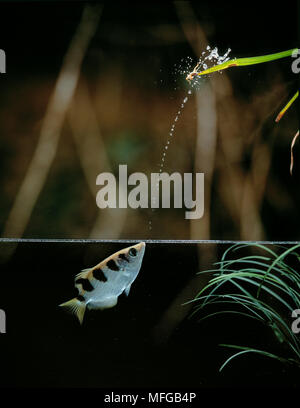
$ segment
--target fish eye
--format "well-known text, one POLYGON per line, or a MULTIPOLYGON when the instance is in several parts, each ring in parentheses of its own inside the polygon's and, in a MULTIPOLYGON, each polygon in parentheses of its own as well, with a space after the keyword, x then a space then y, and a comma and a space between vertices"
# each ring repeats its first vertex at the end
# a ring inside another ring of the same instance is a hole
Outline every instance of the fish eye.
POLYGON ((129 251, 129 255, 135 257, 137 254, 137 250, 135 248, 131 248, 129 251))

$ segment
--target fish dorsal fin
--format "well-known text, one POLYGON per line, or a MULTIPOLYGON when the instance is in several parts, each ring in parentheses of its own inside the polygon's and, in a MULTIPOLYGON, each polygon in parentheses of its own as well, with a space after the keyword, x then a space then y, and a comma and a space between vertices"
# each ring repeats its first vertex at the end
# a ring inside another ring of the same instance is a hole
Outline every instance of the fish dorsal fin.
POLYGON ((79 273, 75 276, 75 280, 79 279, 83 278, 81 279, 85 279, 89 276, 88 275, 92 268, 86 268, 88 269, 84 269, 79 273))
POLYGON ((76 298, 74 298, 58 306, 66 308, 70 313, 71 313, 76 315, 81 325, 82 323, 86 307, 86 304, 76 298))

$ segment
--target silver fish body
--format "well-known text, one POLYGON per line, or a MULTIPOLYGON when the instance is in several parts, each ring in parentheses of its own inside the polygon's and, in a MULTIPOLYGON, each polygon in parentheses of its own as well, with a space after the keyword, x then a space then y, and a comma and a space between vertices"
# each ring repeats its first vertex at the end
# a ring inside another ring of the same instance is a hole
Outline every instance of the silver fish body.
POLYGON ((136 278, 140 270, 145 250, 145 243, 142 242, 133 246, 121 250, 110 256, 92 268, 86 269, 77 274, 75 278, 75 286, 78 290, 78 296, 71 300, 60 305, 69 309, 72 313, 76 314, 80 322, 82 322, 86 308, 91 309, 103 309, 110 308, 116 305, 118 301, 118 297, 124 292, 128 296, 132 284, 136 278))

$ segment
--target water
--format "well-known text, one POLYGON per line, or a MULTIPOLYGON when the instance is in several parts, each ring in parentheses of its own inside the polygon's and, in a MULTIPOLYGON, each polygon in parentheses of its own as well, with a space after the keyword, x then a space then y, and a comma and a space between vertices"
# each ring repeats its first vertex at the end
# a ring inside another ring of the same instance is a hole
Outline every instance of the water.
MULTIPOLYGON (((166 354, 165 349, 158 346, 162 336, 156 326, 178 293, 193 276, 197 270, 197 245, 188 243, 171 244, 164 242, 159 244, 147 243, 145 255, 140 272, 133 284, 129 296, 121 295, 115 307, 104 311, 87 310, 82 327, 75 317, 57 306, 65 300, 76 296, 77 291, 74 287, 74 277, 83 268, 92 266, 115 252, 132 244, 131 242, 93 242, 83 241, 41 242, 19 242, 13 257, 9 262, 1 265, 0 309, 5 310, 7 322, 7 334, 0 333, 1 367, 1 387, 6 386, 102 387, 145 386, 165 381, 167 386, 174 384, 177 378, 188 384, 185 379, 188 362, 187 358, 174 359, 173 350, 166 354), (186 257, 188 270, 181 274, 181 263, 186 257)), ((182 349, 188 349, 189 340, 182 341, 179 336, 174 345, 174 353, 179 355, 182 349)), ((14 243, 0 241, 0 256, 14 243)))
MULTIPOLYGON (((290 386, 298 381, 298 376, 284 375, 279 371, 284 367, 269 359, 252 356, 239 358, 221 374, 217 371, 230 353, 226 348, 218 347, 220 343, 239 344, 246 345, 250 343, 261 349, 266 348, 266 342, 277 344, 275 339, 261 323, 235 315, 222 316, 198 322, 208 311, 189 319, 191 309, 182 303, 191 299, 203 286, 202 275, 195 274, 211 266, 206 264, 202 265, 199 251, 223 254, 230 244, 219 243, 154 241, 146 243, 146 250, 141 270, 132 286, 129 296, 121 295, 115 307, 104 311, 87 311, 81 327, 75 317, 61 310, 57 305, 77 294, 74 285, 74 276, 82 269, 92 266, 118 250, 130 246, 131 242, 74 240, 61 242, 53 240, 32 242, 20 241, 12 259, 8 262, 1 264, 0 308, 6 312, 7 334, 0 334, 1 364, 1 387, 92 387, 103 388, 165 386, 213 387, 228 385, 243 386, 267 384, 279 386, 285 383, 290 386), (247 369, 241 377, 240 372, 245 368, 247 363, 247 369)), ((0 241, 0 258, 12 243, 0 241)))
POLYGON ((185 106, 188 101, 191 91, 189 90, 187 95, 183 98, 181 105, 180 103, 180 108, 177 112, 175 117, 170 128, 166 142, 163 148, 163 151, 161 157, 159 168, 159 173, 161 174, 163 170, 165 162, 166 156, 166 150, 168 150, 174 135, 176 127, 176 125, 185 106))
MULTIPOLYGON (((168 150, 171 144, 171 140, 172 140, 175 132, 176 126, 176 125, 185 106, 188 101, 189 97, 190 94, 191 96, 191 89, 190 91, 189 89, 187 94, 183 99, 180 108, 177 112, 175 117, 170 128, 167 139, 163 148, 163 150, 161 156, 159 167, 159 176, 156 184, 155 187, 157 190, 159 187, 160 175, 162 174, 164 167, 167 155, 168 150)), ((152 220, 149 220, 148 225, 149 223, 149 230, 152 230, 152 220)), ((154 206, 156 203, 156 199, 154 196, 153 200, 154 206)), ((155 208, 152 208, 152 213, 154 212, 155 208)))
MULTIPOLYGON (((181 59, 179 65, 175 64, 174 71, 175 74, 179 74, 188 77, 192 74, 208 68, 207 62, 209 62, 210 66, 223 63, 230 59, 228 56, 231 50, 232 49, 227 50, 224 55, 220 55, 216 46, 213 50, 210 46, 207 46, 206 50, 202 52, 202 53, 195 67, 192 70, 193 60, 191 57, 183 58, 181 59)), ((194 76, 192 81, 190 81, 190 89, 188 89, 187 93, 184 97, 176 114, 171 125, 165 145, 163 147, 159 165, 159 176, 161 175, 165 166, 167 155, 171 142, 174 138, 176 126, 185 107, 192 93, 192 89, 194 88, 198 90, 202 78, 198 76, 194 76)), ((149 220, 149 230, 152 230, 152 220, 149 220)), ((158 189, 159 185, 160 177, 159 177, 155 187, 158 189)), ((174 87, 174 91, 176 91, 178 87, 174 87)), ((156 201, 155 197, 153 201, 156 205, 156 201)), ((155 209, 153 207, 151 212, 153 213, 155 209)))
MULTIPOLYGON (((227 50, 224 55, 220 55, 216 46, 213 50, 210 46, 207 46, 206 51, 203 51, 197 63, 192 72, 197 72, 209 68, 205 61, 210 61, 211 65, 220 64, 230 59, 228 56, 231 50, 232 49, 227 50)), ((168 150, 170 143, 174 136, 176 125, 189 99, 189 97, 192 93, 192 89, 189 89, 183 99, 172 123, 169 131, 167 140, 164 146, 163 151, 160 162, 159 169, 159 173, 161 174, 163 170, 165 164, 166 158, 166 150, 168 150)), ((184 75, 190 73, 193 61, 191 57, 182 58, 178 66, 175 64, 175 72, 184 75)), ((190 87, 193 88, 198 86, 201 79, 200 77, 196 77, 193 81, 190 82, 190 87)))
MULTIPOLYGON (((196 87, 199 82, 201 77, 196 74, 213 66, 219 65, 229 60, 228 56, 231 51, 230 47, 227 51, 226 51, 224 55, 220 55, 217 47, 212 48, 209 46, 207 46, 206 50, 202 52, 202 53, 197 63, 191 72, 189 72, 186 78, 188 80, 191 82, 192 86, 196 87)), ((222 74, 222 71, 218 72, 222 74)))

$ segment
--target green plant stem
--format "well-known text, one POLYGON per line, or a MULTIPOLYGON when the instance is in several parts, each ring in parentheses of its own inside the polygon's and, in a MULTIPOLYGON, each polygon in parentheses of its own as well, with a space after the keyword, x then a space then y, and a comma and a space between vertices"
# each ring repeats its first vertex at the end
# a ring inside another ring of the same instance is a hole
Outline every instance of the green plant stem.
POLYGON ((291 56, 295 52, 299 50, 295 48, 290 50, 280 52, 272 54, 254 57, 245 58, 241 58, 229 60, 221 64, 212 67, 200 72, 197 72, 196 75, 200 76, 223 70, 231 67, 238 66, 245 66, 263 63, 291 56))

